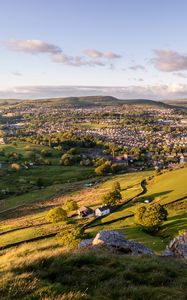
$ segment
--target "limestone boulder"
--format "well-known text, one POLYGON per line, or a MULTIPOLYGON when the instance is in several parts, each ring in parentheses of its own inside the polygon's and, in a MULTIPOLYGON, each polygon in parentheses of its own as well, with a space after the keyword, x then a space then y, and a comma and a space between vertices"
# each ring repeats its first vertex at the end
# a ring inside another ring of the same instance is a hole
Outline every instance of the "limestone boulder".
POLYGON ((172 240, 170 241, 169 245, 168 245, 163 253, 163 256, 168 256, 168 252, 169 253, 171 257, 172 256, 185 259, 186 261, 187 259, 187 232, 185 232, 185 233, 176 237, 172 240))
POLYGON ((104 230, 99 232, 93 240, 84 240, 79 244, 79 248, 86 247, 90 247, 94 248, 103 246, 112 249, 116 250, 118 252, 131 255, 139 255, 144 254, 153 255, 153 251, 142 244, 138 242, 131 240, 126 240, 124 234, 118 231, 114 231, 104 230))

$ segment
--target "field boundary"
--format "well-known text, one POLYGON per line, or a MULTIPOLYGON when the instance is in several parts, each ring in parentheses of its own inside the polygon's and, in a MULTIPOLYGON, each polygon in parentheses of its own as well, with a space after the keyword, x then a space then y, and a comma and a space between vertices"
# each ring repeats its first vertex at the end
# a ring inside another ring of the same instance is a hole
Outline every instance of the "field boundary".
MULTIPOLYGON (((84 230, 93 227, 105 225, 110 224, 114 222, 128 218, 134 216, 134 214, 133 214, 126 216, 122 217, 112 220, 105 222, 101 224, 93 224, 95 221, 100 220, 104 217, 107 217, 105 216, 98 217, 88 223, 81 228, 84 230)), ((117 206, 112 213, 117 211, 123 206, 134 200, 135 198, 140 196, 144 194, 147 190, 146 185, 146 179, 145 179, 140 182, 141 192, 140 192, 135 196, 129 199, 125 202, 117 206)))
POLYGON ((23 240, 25 241, 20 241, 15 243, 4 245, 6 246, 2 246, 1 245, 0 250, 4 250, 15 246, 18 246, 25 243, 32 242, 45 239, 48 238, 56 236, 60 231, 56 231, 58 232, 54 232, 46 235, 40 236, 34 238, 23 240))

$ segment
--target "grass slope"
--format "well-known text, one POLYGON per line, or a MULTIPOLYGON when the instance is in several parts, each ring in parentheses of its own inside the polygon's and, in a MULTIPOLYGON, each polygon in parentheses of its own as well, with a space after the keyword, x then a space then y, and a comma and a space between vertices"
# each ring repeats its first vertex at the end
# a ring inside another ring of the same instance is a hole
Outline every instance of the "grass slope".
POLYGON ((94 175, 94 171, 92 167, 70 166, 60 166, 59 163, 61 153, 55 150, 45 146, 29 144, 27 143, 15 143, 17 144, 0 145, 0 150, 4 148, 4 155, 0 155, 0 162, 4 162, 4 166, 0 173, 0 191, 7 190, 9 194, 2 199, 3 195, 1 193, 1 203, 0 212, 7 209, 35 201, 43 200, 51 197, 63 190, 68 183, 75 182, 90 178, 94 175), (30 153, 34 150, 38 152, 44 149, 50 151, 51 155, 50 160, 52 165, 43 165, 45 164, 31 166, 26 170, 23 166, 25 160, 29 160, 30 153), (23 155, 20 162, 22 166, 18 172, 12 171, 10 168, 10 163, 6 162, 8 155, 13 152, 23 155), (37 182, 38 177, 42 179, 44 189, 38 189, 37 182), (26 146, 29 146, 29 151, 25 150, 26 146))
POLYGON ((187 168, 183 168, 171 172, 167 172, 161 175, 154 177, 154 179, 149 182, 147 186, 147 192, 143 196, 135 198, 131 203, 125 204, 117 211, 95 222, 95 224, 100 225, 96 227, 90 227, 87 231, 94 235, 99 231, 104 229, 111 230, 121 230, 125 234, 128 239, 134 239, 139 241, 143 243, 157 252, 161 252, 172 238, 177 235, 180 230, 187 229, 187 218, 186 205, 185 207, 186 199, 182 200, 184 203, 180 207, 180 203, 175 203, 174 201, 178 199, 187 196, 186 177, 187 179, 187 168), (167 204, 168 214, 169 212, 168 219, 163 225, 158 235, 156 236, 152 236, 142 231, 140 227, 135 224, 134 217, 130 217, 123 220, 115 220, 122 217, 128 216, 134 213, 137 205, 147 199, 153 202, 157 202, 163 205, 167 204), (174 202, 176 207, 169 206, 174 202), (110 221, 110 224, 104 224, 110 221))
POLYGON ((106 250, 102 250, 94 251, 90 250, 78 251, 68 251, 64 249, 59 240, 53 238, 39 243, 33 243, 21 246, 16 249, 2 252, 0 263, 1 275, 0 280, 1 300, 12 300, 16 299, 29 300, 79 300, 83 299, 92 300, 122 300, 126 299, 137 300, 148 300, 146 299, 159 300, 163 299, 170 300, 185 300, 187 296, 187 269, 183 263, 172 258, 153 257, 132 257, 114 254, 106 250))
MULTIPOLYGON (((12 239, 16 242, 25 240, 40 235, 36 226, 34 225, 46 223, 45 217, 46 211, 41 211, 40 207, 45 207, 46 210, 54 206, 61 205, 67 200, 71 198, 78 202, 79 206, 83 205, 87 205, 95 208, 101 205, 102 194, 103 195, 110 190, 113 183, 119 181, 122 189, 122 193, 124 204, 120 209, 101 219, 96 221, 97 227, 90 227, 87 231, 94 235, 99 231, 103 229, 108 229, 121 230, 128 239, 134 239, 143 243, 158 253, 162 251, 171 239, 177 234, 179 230, 186 228, 187 220, 186 205, 186 200, 182 200, 178 202, 172 202, 182 196, 187 195, 187 190, 185 184, 185 180, 187 172, 187 168, 165 173, 156 177, 148 183, 146 194, 126 204, 125 203, 128 199, 137 195, 140 191, 140 181, 153 175, 153 171, 138 172, 114 176, 99 184, 91 188, 84 188, 81 181, 81 185, 77 183, 62 184, 60 188, 64 188, 64 195, 58 197, 51 200, 47 199, 49 193, 48 188, 40 190, 41 195, 36 191, 29 194, 31 198, 27 198, 27 203, 34 199, 44 199, 45 195, 46 200, 37 207, 38 203, 33 204, 33 208, 29 207, 25 207, 25 212, 24 217, 11 217, 0 222, 0 232, 4 232, 10 229, 14 229, 24 226, 34 226, 30 228, 3 235, 0 244, 2 246, 10 244, 12 239), (135 224, 134 217, 129 217, 123 220, 118 220, 119 218, 132 215, 137 205, 146 199, 150 199, 153 201, 158 201, 163 204, 169 203, 173 205, 167 207, 169 214, 167 222, 164 223, 161 230, 157 236, 152 236, 144 232, 135 224), (104 224, 110 220, 111 224, 104 224), (71 190, 74 186, 77 189, 71 190)), ((47 233, 54 232, 53 225, 41 225, 41 235, 47 233)), ((55 193, 55 187, 57 192, 61 185, 50 185, 51 192, 55 193)), ((14 198, 11 202, 15 204, 16 197, 14 198)), ((24 202, 24 196, 16 196, 21 197, 24 202)), ((18 204, 22 200, 19 199, 18 204)), ((61 230, 64 230, 62 225, 61 230)))

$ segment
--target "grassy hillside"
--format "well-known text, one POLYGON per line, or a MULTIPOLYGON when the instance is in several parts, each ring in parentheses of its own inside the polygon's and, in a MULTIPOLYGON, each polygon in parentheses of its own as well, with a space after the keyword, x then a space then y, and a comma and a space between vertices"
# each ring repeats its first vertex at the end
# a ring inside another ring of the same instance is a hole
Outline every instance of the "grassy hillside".
MULTIPOLYGON (((187 270, 184 264, 178 260, 164 257, 130 257, 113 253, 108 250, 66 250, 58 236, 27 243, 19 246, 0 251, 0 268, 1 272, 0 283, 0 299, 5 300, 21 299, 26 300, 79 300, 83 299, 92 300, 110 300, 114 299, 121 300, 125 299, 140 300, 148 299, 159 300, 163 299, 172 300, 178 299, 185 300, 187 296, 187 270)), ((68 199, 74 199, 81 205, 87 205, 95 207, 101 204, 101 198, 111 187, 114 182, 119 181, 121 185, 124 204, 118 210, 96 222, 98 226, 91 227, 86 231, 93 235, 102 229, 113 229, 122 231, 127 239, 134 239, 143 243, 158 253, 162 251, 171 238, 177 234, 180 229, 185 229, 187 222, 187 192, 186 183, 187 168, 166 172, 153 178, 154 171, 139 172, 114 176, 91 188, 86 188, 83 184, 74 190, 66 190, 65 194, 56 198, 35 203, 25 206, 23 216, 13 214, 7 215, 7 218, 0 221, 0 247, 37 237, 42 237, 47 234, 62 231, 72 225, 61 222, 55 224, 46 222, 46 211, 40 209, 54 206, 61 205, 68 199), (168 220, 163 225, 159 233, 155 237, 141 230, 134 222, 134 217, 127 216, 133 213, 137 204, 145 200, 158 201, 166 206, 169 213, 168 220), (147 178, 145 194, 140 197, 135 197, 141 190, 140 182, 147 178)), ((78 224, 85 224, 87 220, 77 221, 78 224)), ((73 182, 72 186, 77 185, 73 182)), ((44 192, 47 188, 40 191, 44 192)))
MULTIPOLYGON (((6 232, 1 238, 0 242, 0 246, 10 245, 11 241, 16 242, 22 241, 54 232, 58 229, 54 224, 46 224, 46 213, 51 207, 62 206, 66 200, 71 199, 76 200, 79 206, 86 205, 95 208, 102 204, 102 196, 111 189, 113 182, 120 181, 123 205, 114 212, 93 223, 86 231, 93 235, 103 229, 112 229, 124 231, 125 236, 129 239, 134 239, 143 243, 155 251, 159 253, 163 250, 170 240, 182 229, 186 229, 187 219, 187 215, 186 211, 187 207, 187 189, 185 184, 185 180, 187 173, 187 167, 170 172, 166 172, 159 176, 153 177, 154 171, 147 171, 118 175, 107 178, 102 182, 92 187, 85 187, 86 180, 84 181, 52 185, 43 189, 29 192, 26 199, 24 195, 10 198, 1 203, 6 203, 6 207, 11 207, 26 201, 26 206, 16 209, 8 214, 4 213, 0 216, 2 219, 0 223, 0 232, 6 232), (156 237, 142 231, 135 223, 133 215, 137 205, 146 199, 166 205, 169 213, 168 220, 163 225, 156 237), (147 179, 145 194, 140 197, 136 197, 142 190, 140 183, 145 179, 147 179), (48 199, 49 195, 57 195, 59 191, 64 194, 48 199), (14 229, 14 233, 6 231, 14 229)), ((59 223, 59 229, 63 231, 64 225, 59 223)), ((86 219, 84 223, 89 222, 86 219)))
POLYGON ((1 275, 0 280, 1 300, 12 300, 16 299, 29 300, 79 300, 83 299, 92 300, 122 300, 126 299, 139 300, 148 300, 146 299, 159 300, 163 299, 172 300, 185 300, 187 295, 187 269, 182 262, 169 258, 153 257, 132 257, 115 254, 106 250, 90 251, 92 250, 77 251, 68 251, 64 249, 59 240, 55 239, 21 246, 16 249, 2 252, 0 263, 1 275))
POLYGON ((60 192, 63 192, 66 187, 70 188, 70 183, 84 180, 94 176, 94 169, 91 167, 82 167, 78 165, 65 167, 60 165, 59 164, 61 153, 54 149, 44 146, 25 143, 21 143, 0 145, 0 163, 3 163, 3 167, 0 171, 0 197, 1 201, 0 212, 4 210, 35 201, 43 200, 51 197, 60 192), (36 157, 41 157, 41 151, 45 150, 49 151, 50 155, 49 159, 51 164, 49 166, 42 163, 30 166, 26 168, 24 166, 26 161, 33 160, 31 159, 33 152, 36 157), (18 172, 11 170, 11 162, 9 162, 9 155, 12 153, 16 153, 16 155, 21 155, 19 162, 21 168, 18 172), (42 179, 42 184, 41 189, 37 184, 38 179, 42 179), (3 155, 1 152, 3 149, 3 155))
POLYGON ((99 231, 103 229, 114 229, 123 231, 128 239, 135 239, 143 243, 157 252, 162 251, 171 239, 178 234, 179 231, 187 228, 187 207, 186 203, 187 197, 187 189, 186 184, 187 172, 187 168, 183 168, 157 176, 150 180, 146 186, 147 191, 144 195, 137 197, 127 204, 125 204, 117 211, 95 222, 96 227, 91 227, 86 230, 94 235, 99 231), (135 221, 133 215, 137 206, 145 200, 149 200, 151 202, 157 202, 163 205, 165 205, 169 213, 167 222, 165 222, 157 236, 152 236, 142 231, 140 227, 135 224, 135 221), (179 199, 185 198, 182 200, 179 199), (179 200, 179 202, 175 201, 179 200))
MULTIPOLYGON (((0 233, 7 232, 0 239, 0 247, 11 244, 11 242, 18 242, 22 241, 49 233, 54 232, 56 228, 55 224, 46 225, 46 219, 45 217, 48 209, 55 206, 63 205, 66 200, 73 199, 78 202, 78 206, 87 205, 95 208, 101 205, 102 197, 109 190, 115 181, 119 180, 121 185, 123 198, 124 201, 128 201, 128 199, 134 197, 141 191, 140 182, 147 177, 154 173, 151 171, 146 171, 144 172, 138 172, 129 174, 125 174, 106 178, 104 182, 90 188, 85 187, 83 183, 88 182, 88 180, 70 183, 57 184, 49 186, 44 189, 29 192, 27 195, 23 195, 11 197, 2 202, 2 205, 6 205, 7 209, 25 203, 25 207, 18 208, 2 214, 1 213, 3 206, 1 207, 0 216, 0 233), (52 199, 48 199, 50 195, 54 195, 52 199), (15 229, 15 232, 8 232, 7 231, 15 229), (60 190, 61 196, 56 196, 60 190), (36 225, 41 224, 40 228, 36 225), (29 203, 33 202, 32 205, 29 203)), ((59 224, 60 229, 63 230, 64 224, 59 224)))

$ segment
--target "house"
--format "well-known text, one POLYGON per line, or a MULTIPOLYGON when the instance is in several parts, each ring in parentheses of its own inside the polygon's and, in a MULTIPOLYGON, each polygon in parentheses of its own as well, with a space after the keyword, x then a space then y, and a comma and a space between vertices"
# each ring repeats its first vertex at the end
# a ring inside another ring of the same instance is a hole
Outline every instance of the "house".
POLYGON ((117 161, 115 162, 119 164, 123 164, 127 166, 128 166, 128 155, 126 154, 118 156, 116 156, 114 157, 114 161, 117 161))
POLYGON ((95 215, 98 217, 106 215, 110 213, 111 211, 111 207, 106 205, 101 207, 100 207, 95 210, 95 215))
POLYGON ((5 138, 4 137, 0 137, 0 145, 4 145, 5 143, 5 138))
POLYGON ((88 218, 94 216, 94 212, 90 207, 82 206, 84 207, 80 207, 78 211, 78 215, 83 218, 88 218))
POLYGON ((182 164, 185 162, 185 159, 183 154, 181 154, 179 159, 179 163, 182 164))

